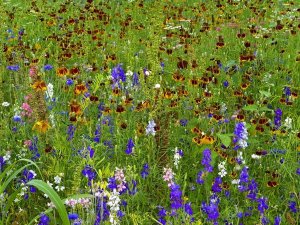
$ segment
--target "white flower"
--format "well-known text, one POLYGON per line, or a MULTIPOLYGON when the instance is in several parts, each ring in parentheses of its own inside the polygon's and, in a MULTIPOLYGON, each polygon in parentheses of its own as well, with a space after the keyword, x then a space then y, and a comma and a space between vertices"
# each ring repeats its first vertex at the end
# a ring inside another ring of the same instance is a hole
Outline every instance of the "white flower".
POLYGON ((160 84, 155 84, 154 88, 157 89, 161 88, 160 87, 160 84))
POLYGON ((221 161, 218 165, 219 172, 218 175, 222 177, 226 176, 227 174, 226 168, 225 167, 225 163, 226 163, 224 160, 222 163, 221 161))
POLYGON ((133 74, 134 73, 130 70, 128 70, 125 75, 131 77, 133 74))
POLYGON ((55 176, 54 179, 54 183, 59 184, 60 184, 61 180, 61 177, 59 176, 55 176))
POLYGON ((254 159, 260 159, 261 157, 261 156, 254 154, 253 154, 250 156, 254 159))
POLYGON ((284 122, 284 126, 289 129, 293 128, 292 127, 292 119, 289 117, 287 117, 284 122))
POLYGON ((239 184, 240 180, 239 179, 235 179, 230 182, 233 184, 239 184))
POLYGON ((47 98, 52 99, 53 95, 53 84, 49 83, 47 86, 47 89, 46 94, 47 98))
POLYGON ((7 107, 11 104, 7 102, 3 102, 2 105, 3 107, 7 107))

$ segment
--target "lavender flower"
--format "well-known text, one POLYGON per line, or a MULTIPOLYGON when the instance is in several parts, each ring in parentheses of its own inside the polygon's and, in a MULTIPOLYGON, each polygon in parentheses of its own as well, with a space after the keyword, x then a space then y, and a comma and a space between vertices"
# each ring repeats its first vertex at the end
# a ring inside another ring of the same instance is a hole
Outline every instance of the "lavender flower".
POLYGON ((209 204, 208 204, 204 202, 202 202, 201 209, 206 215, 207 213, 208 219, 209 221, 213 221, 216 222, 219 216, 218 205, 216 202, 212 201, 211 200, 209 204))
POLYGON ((119 86, 120 88, 120 83, 119 83, 120 81, 124 82, 126 81, 126 77, 124 69, 123 69, 121 64, 118 64, 117 66, 113 68, 111 74, 113 82, 112 88, 116 88, 114 87, 119 86))
POLYGON ((155 129, 156 124, 154 120, 150 120, 152 121, 149 121, 148 126, 146 128, 146 135, 150 135, 148 134, 155 136, 156 131, 155 131, 154 127, 155 129))
POLYGON ((235 136, 233 140, 233 142, 238 144, 238 147, 242 147, 244 150, 248 145, 247 141, 248 139, 248 133, 246 128, 246 124, 245 122, 241 122, 236 124, 234 132, 235 136))

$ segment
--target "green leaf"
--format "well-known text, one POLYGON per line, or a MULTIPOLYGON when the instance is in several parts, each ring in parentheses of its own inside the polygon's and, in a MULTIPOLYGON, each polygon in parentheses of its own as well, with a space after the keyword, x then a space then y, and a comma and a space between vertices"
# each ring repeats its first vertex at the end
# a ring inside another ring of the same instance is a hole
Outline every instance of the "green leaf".
POLYGON ((260 106, 259 111, 273 111, 273 110, 265 106, 261 107, 260 106))
POLYGON ((217 133, 217 135, 221 140, 221 141, 227 148, 231 143, 231 137, 229 137, 233 135, 231 134, 223 134, 217 133))
POLYGON ((259 92, 266 97, 270 97, 271 95, 272 94, 268 91, 266 91, 260 90, 259 92))
POLYGON ((48 195, 51 201, 52 201, 56 208, 60 216, 63 225, 70 225, 70 223, 68 217, 67 211, 62 200, 60 198, 56 191, 53 188, 43 181, 34 179, 34 180, 29 181, 27 184, 28 185, 34 186, 44 193, 48 195))
POLYGON ((254 111, 258 110, 258 106, 254 104, 255 105, 248 105, 243 107, 243 110, 248 111, 254 111))

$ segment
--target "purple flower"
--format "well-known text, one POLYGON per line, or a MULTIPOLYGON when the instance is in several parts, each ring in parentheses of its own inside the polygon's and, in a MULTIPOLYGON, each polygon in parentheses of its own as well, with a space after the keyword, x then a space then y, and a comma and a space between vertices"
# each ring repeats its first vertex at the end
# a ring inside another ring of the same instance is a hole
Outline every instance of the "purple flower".
POLYGON ((69 220, 75 220, 79 218, 78 214, 74 213, 69 213, 68 216, 69 220))
POLYGON ((41 214, 40 217, 38 225, 49 225, 50 222, 50 218, 45 214, 41 214))
POLYGON ((68 136, 67 140, 70 141, 73 139, 76 128, 76 127, 71 124, 68 126, 68 131, 67 132, 68 136))
POLYGON ((180 208, 181 208, 183 203, 182 198, 182 192, 180 188, 180 186, 175 183, 173 183, 170 187, 170 192, 171 209, 175 211, 180 208))
POLYGON ((275 115, 274 120, 275 129, 278 129, 281 125, 282 110, 279 108, 278 107, 275 111, 275 115))
POLYGON ((13 71, 18 71, 20 69, 19 65, 11 65, 6 67, 8 68, 6 69, 13 71))
POLYGON ((261 221, 263 225, 267 225, 269 222, 268 218, 264 216, 261 218, 261 221))
POLYGON ((246 123, 244 122, 240 122, 236 124, 234 132, 235 136, 233 140, 233 142, 239 144, 235 147, 237 148, 242 147, 243 149, 247 147, 248 146, 247 141, 248 137, 248 133, 246 127, 246 123))
POLYGON ((137 73, 135 72, 134 71, 133 76, 132 80, 133 78, 132 82, 132 86, 137 86, 141 83, 139 83, 139 78, 137 73))
POLYGON ((84 169, 82 171, 82 175, 88 178, 88 186, 91 186, 91 181, 95 179, 96 178, 96 174, 95 170, 91 167, 92 166, 86 165, 84 169))
POLYGON ((197 182, 199 184, 204 184, 203 173, 203 171, 200 171, 197 175, 196 183, 197 182))
POLYGON ((281 219, 278 215, 276 218, 275 216, 274 225, 280 225, 281 221, 281 219))
POLYGON ((149 174, 149 166, 146 162, 143 166, 143 169, 141 173, 141 176, 144 180, 149 174))
POLYGON ((204 167, 205 165, 205 170, 209 172, 213 172, 213 168, 210 164, 212 159, 211 158, 211 153, 210 149, 205 149, 203 152, 203 157, 201 162, 204 167))
POLYGON ((48 64, 44 66, 44 70, 47 71, 54 69, 53 68, 53 66, 49 64, 48 64))
POLYGON ((180 125, 184 127, 186 127, 188 122, 188 120, 186 119, 181 119, 180 121, 180 125))
POLYGON ((296 213, 297 213, 298 209, 297 211, 297 206, 295 201, 289 201, 289 208, 291 212, 296 213))
POLYGON ((66 80, 66 85, 69 86, 73 85, 74 83, 74 81, 73 80, 69 78, 69 79, 66 80))
POLYGON ((296 174, 299 175, 300 175, 300 168, 297 168, 296 170, 296 174))
POLYGON ((131 137, 128 141, 126 150, 125 151, 126 154, 131 154, 133 150, 134 146, 135 146, 133 141, 131 137))
POLYGON ((220 185, 222 184, 222 180, 221 177, 217 176, 219 177, 216 177, 214 182, 212 186, 212 191, 216 193, 217 192, 221 192, 222 190, 221 186, 220 185))
POLYGON ((226 89, 229 85, 229 82, 227 80, 223 82, 223 85, 226 89))
POLYGON ((268 209, 267 198, 262 197, 257 199, 258 205, 258 209, 262 215, 263 213, 264 215, 264 211, 268 209))
POLYGON ((124 69, 123 69, 121 64, 118 64, 117 66, 113 68, 111 74, 113 82, 112 88, 115 88, 118 84, 119 88, 120 86, 119 82, 121 81, 124 82, 126 81, 126 77, 124 69))
POLYGON ((189 202, 185 204, 184 207, 185 212, 189 215, 193 215, 193 211, 191 205, 191 203, 189 202))
POLYGON ((201 209, 205 214, 207 214, 209 222, 210 221, 217 221, 217 220, 219 216, 218 205, 214 202, 211 201, 210 204, 208 204, 204 202, 202 202, 201 209))

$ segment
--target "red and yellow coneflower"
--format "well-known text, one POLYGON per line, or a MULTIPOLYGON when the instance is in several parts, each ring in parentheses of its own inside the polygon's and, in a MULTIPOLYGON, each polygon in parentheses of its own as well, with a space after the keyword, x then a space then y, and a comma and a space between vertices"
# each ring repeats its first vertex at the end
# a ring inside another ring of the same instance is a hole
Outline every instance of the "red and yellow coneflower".
POLYGON ((37 131, 41 133, 46 133, 47 131, 50 127, 49 123, 48 122, 44 120, 39 120, 41 121, 37 121, 34 125, 32 129, 37 131))

